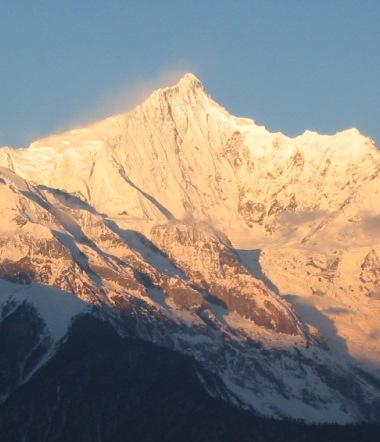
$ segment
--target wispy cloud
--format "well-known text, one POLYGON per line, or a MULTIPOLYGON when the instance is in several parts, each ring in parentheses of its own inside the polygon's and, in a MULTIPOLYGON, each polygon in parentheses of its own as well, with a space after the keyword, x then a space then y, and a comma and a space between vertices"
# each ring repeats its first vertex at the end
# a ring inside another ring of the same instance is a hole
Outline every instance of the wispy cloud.
POLYGON ((109 90, 97 97, 91 105, 90 109, 84 111, 74 124, 77 125, 83 122, 95 121, 108 116, 129 111, 149 97, 153 91, 157 89, 174 85, 188 72, 198 72, 199 70, 190 66, 170 67, 160 70, 156 75, 148 78, 142 75, 135 78, 116 88, 109 90))
MULTIPOLYGON (((128 112, 146 99, 156 89, 174 85, 188 72, 199 73, 199 68, 182 63, 179 67, 175 66, 162 69, 154 75, 149 77, 142 74, 126 81, 124 84, 114 87, 105 88, 103 92, 96 97, 84 108, 67 122, 51 131, 51 133, 59 133, 75 128, 79 128, 91 123, 116 114, 128 112)), ((43 134, 38 137, 32 137, 31 140, 43 137, 43 134)), ((46 133, 44 136, 50 135, 46 133)))

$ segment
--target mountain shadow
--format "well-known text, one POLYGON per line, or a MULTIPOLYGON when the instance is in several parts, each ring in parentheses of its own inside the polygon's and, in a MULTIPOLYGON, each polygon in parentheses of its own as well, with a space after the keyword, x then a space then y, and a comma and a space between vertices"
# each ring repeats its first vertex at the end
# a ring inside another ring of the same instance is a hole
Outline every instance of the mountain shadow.
POLYGON ((186 280, 187 276, 184 271, 177 266, 168 256, 143 234, 137 231, 130 229, 122 229, 113 221, 105 218, 105 223, 109 228, 126 242, 128 246, 142 256, 145 261, 147 262, 158 271, 168 276, 175 276, 180 278, 186 280))
POLYGON ((234 249, 238 257, 240 262, 246 269, 250 273, 255 277, 263 282, 274 292, 278 294, 279 290, 277 286, 269 279, 263 271, 260 263, 261 249, 234 249))
MULTIPOLYGON (((124 241, 125 241, 130 248, 142 256, 142 258, 158 271, 168 276, 174 276, 183 279, 188 279, 184 271, 177 266, 170 258, 144 235, 137 231, 129 229, 123 229, 114 221, 110 219, 104 214, 97 212, 95 208, 85 201, 76 196, 61 190, 54 189, 44 186, 39 186, 40 190, 52 192, 61 204, 71 209, 85 210, 95 215, 100 216, 107 227, 124 241)), ((82 242, 91 247, 106 260, 109 262, 109 259, 119 262, 120 261, 117 257, 104 252, 92 241, 87 238, 74 219, 71 219, 71 225, 63 225, 73 236, 78 242, 82 242)), ((50 205, 42 198, 37 198, 29 191, 27 197, 35 199, 34 201, 51 211, 50 205)), ((170 213, 166 213, 168 219, 174 218, 170 213)))
POLYGON ((133 188, 139 192, 142 195, 150 202, 164 215, 167 220, 174 220, 175 218, 173 214, 154 197, 141 189, 128 177, 123 168, 120 168, 119 171, 120 176, 133 188))
POLYGON ((307 323, 317 328, 322 333, 322 337, 328 339, 333 346, 335 352, 338 351, 342 356, 349 357, 349 352, 346 341, 340 336, 334 323, 330 318, 319 310, 314 305, 303 302, 303 298, 300 296, 289 294, 283 296, 292 306, 299 317, 300 317, 307 323))

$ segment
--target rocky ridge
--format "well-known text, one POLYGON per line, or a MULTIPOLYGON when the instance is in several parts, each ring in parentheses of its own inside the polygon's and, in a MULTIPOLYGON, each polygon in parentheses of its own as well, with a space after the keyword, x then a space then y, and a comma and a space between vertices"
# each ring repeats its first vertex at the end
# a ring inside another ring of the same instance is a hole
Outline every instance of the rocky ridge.
POLYGON ((189 73, 176 86, 158 90, 140 106, 126 114, 111 117, 94 125, 37 141, 25 149, 0 148, 1 171, 0 276, 17 283, 50 285, 75 294, 87 304, 103 306, 121 331, 191 355, 223 381, 231 401, 270 416, 302 418, 313 421, 377 419, 378 414, 380 343, 377 325, 379 272, 378 219, 380 156, 373 142, 354 128, 328 137, 309 132, 293 139, 279 133, 274 134, 251 120, 232 116, 211 98, 199 80, 189 73), (363 351, 363 343, 371 347, 371 359, 363 351))

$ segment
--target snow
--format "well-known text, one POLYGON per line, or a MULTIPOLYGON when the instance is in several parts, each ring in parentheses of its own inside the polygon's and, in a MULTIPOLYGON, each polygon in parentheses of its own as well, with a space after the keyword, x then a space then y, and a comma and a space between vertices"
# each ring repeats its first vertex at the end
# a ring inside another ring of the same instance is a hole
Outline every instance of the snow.
POLYGON ((2 309, 5 303, 10 300, 14 300, 18 305, 24 302, 32 305, 45 323, 48 329, 53 342, 57 342, 64 337, 73 318, 78 315, 89 311, 90 307, 73 295, 54 288, 40 285, 33 285, 23 286, 0 279, 0 309, 2 309))
MULTIPOLYGON (((88 126, 38 140, 25 149, 0 148, 0 218, 1 261, 17 262, 25 257, 50 269, 48 284, 58 284, 59 276, 71 266, 75 279, 71 283, 76 295, 90 302, 111 301, 114 295, 122 296, 127 292, 178 325, 190 328, 204 324, 196 312, 179 307, 158 288, 163 283, 187 288, 191 281, 186 270, 198 271, 201 278, 221 284, 227 289, 237 283, 236 275, 214 276, 220 269, 219 256, 210 245, 226 241, 212 232, 215 227, 229 238, 252 276, 245 276, 246 292, 261 306, 267 297, 257 294, 256 278, 261 279, 273 291, 266 294, 281 311, 288 311, 290 303, 311 331, 317 328, 330 350, 318 355, 329 366, 347 367, 354 363, 380 376, 380 333, 378 323, 380 300, 370 296, 380 285, 375 262, 365 267, 366 258, 372 250, 380 257, 380 153, 372 141, 355 128, 324 136, 310 130, 294 138, 271 132, 251 119, 234 116, 212 99, 194 74, 186 74, 177 85, 157 90, 142 104, 126 114, 116 115, 88 126), (135 265, 149 275, 155 286, 148 290, 134 279, 132 269, 135 265), (59 257, 44 256, 39 250, 59 245, 58 239, 68 253, 59 257), (167 255, 160 254, 148 244, 156 241, 167 255), (54 189, 64 190, 68 195, 65 202, 54 189), (164 234, 154 236, 160 226, 164 234)), ((324 384, 311 371, 301 380, 285 368, 291 400, 287 401, 271 391, 273 385, 267 379, 255 384, 254 374, 243 372, 244 386, 240 388, 236 377, 239 372, 232 360, 226 362, 225 380, 241 399, 271 415, 305 416, 309 420, 336 420, 342 422, 355 418, 354 412, 340 410, 341 399, 324 389, 324 384), (321 390, 320 402, 304 409, 300 392, 305 384, 312 391, 321 390), (255 388, 266 393, 259 401, 255 388)), ((246 371, 250 355, 244 346, 247 340, 255 340, 268 348, 288 351, 296 349, 312 359, 312 349, 305 348, 304 335, 290 337, 263 329, 235 312, 223 312, 215 306, 209 314, 216 329, 206 328, 212 339, 201 332, 177 333, 171 338, 207 364, 205 346, 213 347, 214 356, 227 351, 223 338, 235 344, 241 353, 246 371)), ((87 304, 56 289, 42 286, 19 287, 2 281, 0 297, 4 300, 10 292, 20 302, 26 299, 35 305, 56 340, 63 336, 72 317, 87 308, 87 304)), ((277 380, 282 378, 281 363, 262 359, 265 370, 273 370, 277 380)))

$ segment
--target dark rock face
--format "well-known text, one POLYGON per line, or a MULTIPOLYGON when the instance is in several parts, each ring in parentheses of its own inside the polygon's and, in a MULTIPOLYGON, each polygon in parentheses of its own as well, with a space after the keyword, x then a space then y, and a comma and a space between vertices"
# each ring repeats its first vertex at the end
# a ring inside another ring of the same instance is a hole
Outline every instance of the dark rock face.
POLYGON ((63 290, 75 293, 79 296, 84 295, 92 295, 94 292, 94 287, 92 287, 90 275, 91 269, 82 265, 72 254, 69 249, 59 242, 55 237, 48 240, 43 240, 35 238, 21 236, 16 238, 12 238, 0 241, 0 247, 6 250, 10 248, 18 248, 21 244, 25 249, 25 256, 18 260, 6 259, 0 260, 0 278, 19 284, 30 284, 34 283, 54 286, 63 290), (63 264, 60 273, 56 272, 57 261, 63 264))
POLYGON ((238 286, 226 288, 222 285, 215 284, 210 284, 209 289, 213 296, 222 301, 229 310, 237 312, 243 317, 252 321, 258 325, 279 332, 291 335, 297 335, 300 331, 299 325, 294 320, 292 316, 279 309, 271 302, 267 300, 264 301, 265 309, 258 306, 254 299, 247 296, 241 295, 241 288, 238 286))
MULTIPOLYGON (((239 199, 238 210, 239 214, 241 214, 244 219, 249 227, 252 227, 254 223, 261 224, 264 222, 266 206, 262 203, 257 203, 250 200, 243 200, 242 197, 239 199)), ((240 195, 245 195, 242 191, 240 195)))
POLYGON ((190 288, 174 287, 164 287, 166 292, 173 300, 179 307, 190 309, 194 309, 199 308, 205 306, 205 302, 199 292, 190 288))
POLYGON ((363 261, 361 265, 361 270, 360 279, 363 284, 363 287, 369 297, 380 299, 380 260, 375 250, 371 250, 367 255, 363 261))
MULTIPOLYGON (((278 301, 275 295, 260 281, 253 277, 241 263, 228 238, 217 230, 209 231, 201 225, 180 224, 155 226, 151 235, 178 266, 184 269, 194 287, 207 291, 212 298, 219 301, 226 309, 236 312, 245 318, 264 328, 291 335, 303 334, 302 326, 290 309, 278 301), (177 246, 182 252, 176 255, 177 246), (259 299, 266 300, 259 305, 259 299)), ((177 296, 178 304, 185 307, 198 304, 199 308, 203 303, 198 295, 198 303, 195 298, 197 294, 187 291, 186 300, 183 292, 181 297, 177 296)))
POLYGON ((36 277, 35 272, 30 264, 30 260, 27 258, 23 258, 18 261, 14 262, 6 260, 0 263, 0 277, 8 280, 15 283, 22 284, 31 284, 36 277))
POLYGON ((272 441, 346 441, 375 441, 380 430, 379 426, 361 425, 347 427, 327 426, 307 426, 293 422, 262 419, 248 412, 237 409, 208 395, 223 387, 219 380, 205 371, 193 360, 143 341, 120 338, 109 324, 89 316, 81 316, 74 322, 66 339, 53 358, 28 381, 11 395, 0 408, 0 439, 9 442, 39 442, 45 440, 52 442, 92 442, 98 440, 103 442, 140 441, 165 442, 184 441, 225 442, 272 441))

